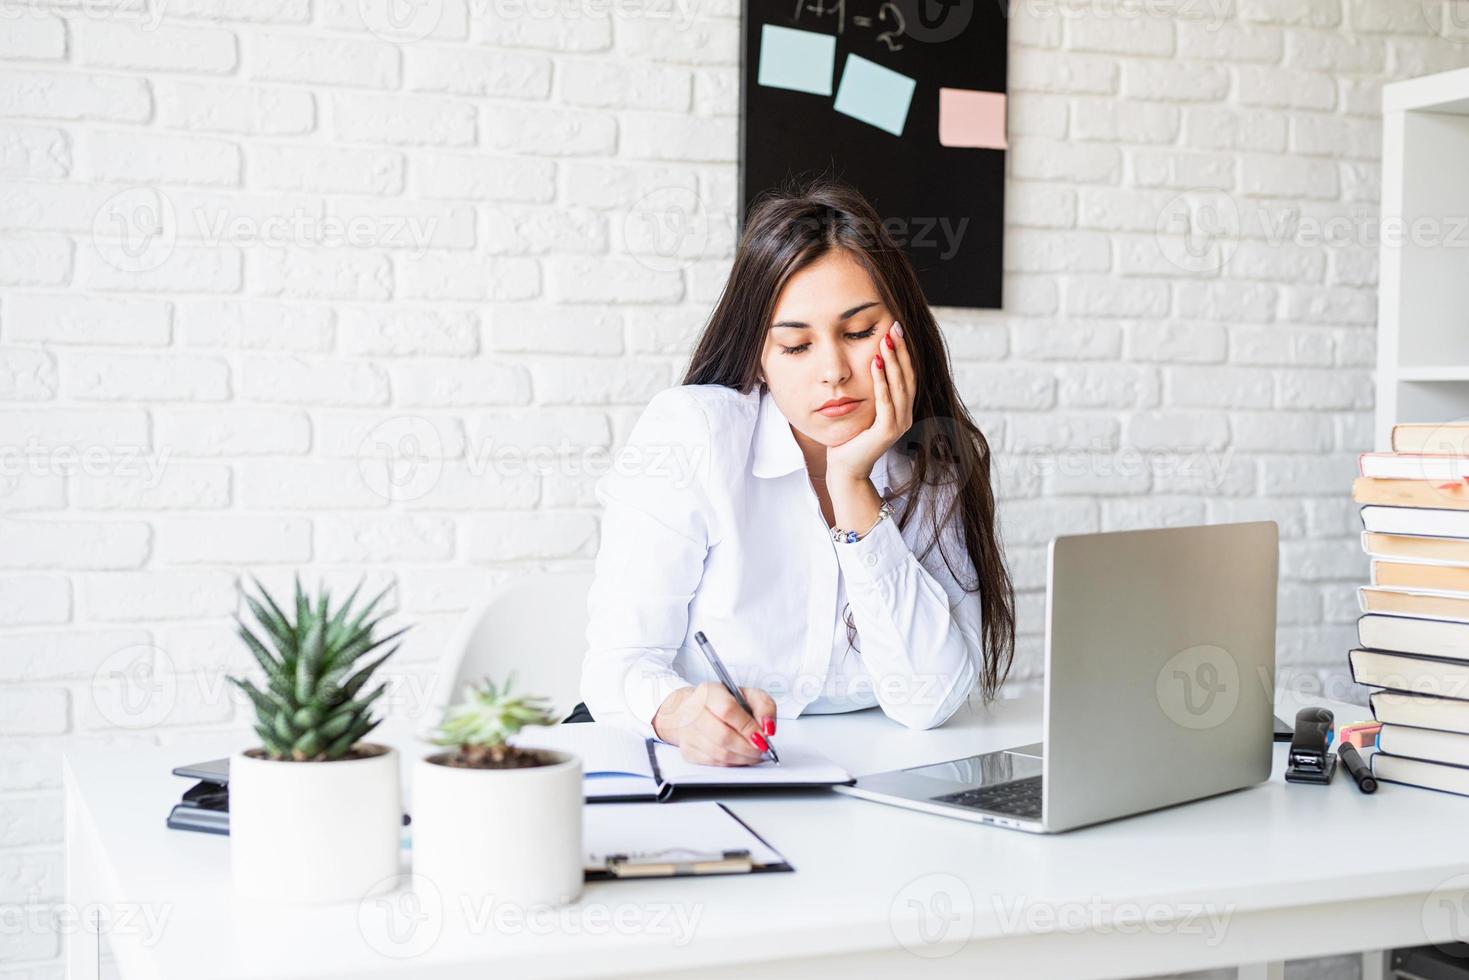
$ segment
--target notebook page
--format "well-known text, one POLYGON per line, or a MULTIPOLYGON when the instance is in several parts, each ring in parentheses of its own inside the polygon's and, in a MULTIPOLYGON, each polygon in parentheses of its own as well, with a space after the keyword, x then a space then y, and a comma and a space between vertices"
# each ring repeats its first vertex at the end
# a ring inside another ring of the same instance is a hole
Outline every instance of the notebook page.
POLYGON ((782 864, 783 858, 715 802, 692 802, 673 805, 655 803, 629 803, 611 806, 584 807, 583 846, 587 867, 603 867, 608 854, 622 854, 679 860, 688 858, 689 853, 720 853, 731 850, 748 850, 755 865, 782 864))
POLYGON ((510 739, 513 744, 562 751, 577 755, 583 760, 583 775, 606 774, 624 774, 653 778, 644 737, 618 726, 593 722, 526 727, 510 739))
POLYGON ((683 760, 678 747, 658 741, 654 747, 663 781, 678 787, 690 787, 702 784, 748 784, 754 786, 799 783, 835 784, 851 781, 851 775, 815 750, 794 743, 775 746, 782 762, 778 765, 768 759, 752 766, 705 766, 683 760))

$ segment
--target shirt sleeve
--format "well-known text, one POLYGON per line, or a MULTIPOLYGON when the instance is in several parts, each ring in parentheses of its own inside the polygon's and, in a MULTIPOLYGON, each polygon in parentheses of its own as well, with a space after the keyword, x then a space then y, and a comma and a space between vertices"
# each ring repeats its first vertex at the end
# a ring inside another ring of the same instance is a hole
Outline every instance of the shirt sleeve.
POLYGON ((603 507, 600 545, 588 601, 587 650, 583 662, 581 694, 593 717, 655 738, 651 720, 664 699, 676 689, 693 686, 673 669, 672 663, 687 633, 689 607, 701 580, 710 538, 707 496, 703 490, 708 471, 709 425, 700 405, 676 387, 654 396, 607 472, 597 483, 596 494, 603 507))
POLYGON ((860 654, 873 682, 875 695, 885 714, 911 729, 928 729, 942 724, 968 699, 978 677, 982 653, 982 615, 978 592, 968 594, 944 561, 944 551, 969 584, 974 582, 973 566, 964 543, 958 510, 941 532, 942 546, 935 544, 920 561, 918 553, 932 537, 931 517, 920 504, 901 533, 895 516, 881 522, 856 543, 834 543, 861 642, 860 654))

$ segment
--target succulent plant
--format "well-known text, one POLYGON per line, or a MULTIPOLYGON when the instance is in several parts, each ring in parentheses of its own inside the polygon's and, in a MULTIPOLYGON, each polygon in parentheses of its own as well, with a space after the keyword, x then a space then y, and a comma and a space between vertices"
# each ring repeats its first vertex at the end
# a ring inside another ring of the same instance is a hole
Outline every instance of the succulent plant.
POLYGON ((527 725, 551 725, 557 722, 551 714, 547 698, 536 696, 512 696, 510 692, 513 682, 513 674, 500 689, 488 677, 477 684, 466 684, 463 701, 448 708, 433 740, 434 744, 458 747, 458 763, 472 767, 495 767, 510 764, 541 764, 537 754, 520 752, 506 740, 527 725))
POLYGON ((328 761, 344 758, 362 737, 379 724, 372 716, 372 705, 387 689, 384 683, 364 695, 362 691, 376 669, 397 650, 396 644, 376 658, 359 666, 364 657, 400 636, 407 627, 378 638, 374 632, 387 614, 372 615, 389 589, 385 589, 359 610, 352 609, 362 584, 333 612, 327 588, 322 587, 313 604, 296 578, 294 619, 286 614, 257 579, 253 582, 261 598, 243 593, 259 635, 237 616, 238 633, 266 674, 264 690, 247 680, 235 677, 228 678, 248 695, 258 716, 254 727, 268 756, 277 760, 328 761))

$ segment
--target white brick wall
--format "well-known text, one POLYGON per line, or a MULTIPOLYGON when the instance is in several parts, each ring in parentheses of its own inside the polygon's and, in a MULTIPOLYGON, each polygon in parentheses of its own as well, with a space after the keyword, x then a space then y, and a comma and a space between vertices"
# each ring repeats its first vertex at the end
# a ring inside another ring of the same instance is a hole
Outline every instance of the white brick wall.
MULTIPOLYGON (((143 647, 196 692, 239 658, 228 630, 235 574, 247 569, 278 585, 300 566, 333 582, 396 582, 403 611, 421 622, 401 658, 428 661, 458 612, 518 569, 585 564, 596 551, 597 515, 584 459, 618 444, 650 395, 674 382, 722 284, 733 247, 739 5, 588 5, 575 16, 542 17, 549 5, 438 0, 407 36, 379 32, 385 4, 347 0, 171 0, 151 6, 14 4, 0 23, 0 452, 0 848, 0 901, 43 902, 60 896, 57 750, 69 740, 123 737, 108 659, 143 647), (564 454, 550 472, 497 472, 491 454, 502 446, 564 454), (690 218, 671 254, 649 219, 690 218), (412 446, 408 463, 380 458, 385 448, 412 446)), ((1295 676, 1338 675, 1364 570, 1346 497, 1354 452, 1367 447, 1375 302, 1379 87, 1385 81, 1469 64, 1435 0, 1245 0, 1123 5, 1013 4, 1005 312, 940 310, 963 391, 997 448, 1003 518, 1021 601, 1021 684, 1033 683, 1039 653, 1045 541, 1052 533, 1271 517, 1282 529, 1280 663, 1295 676), (1231 233, 1201 254, 1186 250, 1170 215, 1190 201, 1216 205, 1231 233), (1351 220, 1349 241, 1306 236, 1334 219, 1351 220)), ((246 724, 238 705, 181 698, 158 723, 174 730, 246 724)), ((33 936, 0 954, 0 976, 55 974, 55 936, 33 936)))

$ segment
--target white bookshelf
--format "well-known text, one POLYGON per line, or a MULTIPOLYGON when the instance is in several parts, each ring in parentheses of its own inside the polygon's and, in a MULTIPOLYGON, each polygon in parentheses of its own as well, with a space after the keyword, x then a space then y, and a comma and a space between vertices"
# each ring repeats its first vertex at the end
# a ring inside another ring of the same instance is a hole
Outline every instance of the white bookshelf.
POLYGON ((1469 72, 1467 68, 1386 85, 1383 90, 1382 235, 1380 247, 1379 323, 1375 442, 1378 450, 1389 449, 1391 426, 1397 422, 1435 423, 1469 418, 1469 72))

